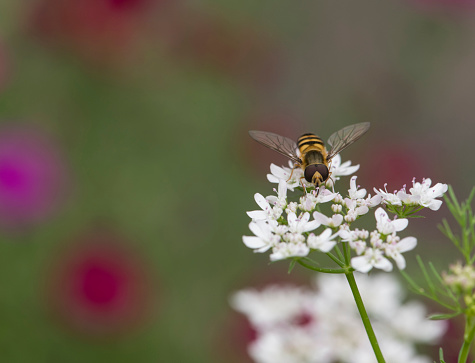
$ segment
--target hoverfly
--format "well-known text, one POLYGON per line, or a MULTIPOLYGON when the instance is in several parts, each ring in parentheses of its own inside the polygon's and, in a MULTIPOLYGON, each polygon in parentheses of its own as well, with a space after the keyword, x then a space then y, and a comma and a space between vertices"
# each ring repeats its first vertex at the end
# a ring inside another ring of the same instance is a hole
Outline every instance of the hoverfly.
POLYGON ((252 138, 261 144, 286 156, 294 162, 294 169, 299 167, 303 170, 304 176, 300 179, 305 178, 307 182, 314 184, 316 189, 330 177, 329 164, 333 157, 360 138, 370 127, 369 121, 348 126, 332 134, 328 140, 328 144, 331 148, 328 153, 321 138, 312 133, 307 133, 300 136, 296 144, 292 139, 269 132, 251 130, 249 133, 252 138), (300 156, 296 153, 298 149, 300 156))

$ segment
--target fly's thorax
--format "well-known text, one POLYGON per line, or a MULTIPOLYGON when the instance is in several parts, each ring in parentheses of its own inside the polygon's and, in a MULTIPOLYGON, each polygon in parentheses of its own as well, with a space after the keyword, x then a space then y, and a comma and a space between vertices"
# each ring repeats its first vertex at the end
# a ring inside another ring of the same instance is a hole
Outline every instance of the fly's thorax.
POLYGON ((326 159, 326 154, 325 150, 320 151, 316 150, 310 150, 303 154, 302 155, 302 159, 305 166, 312 164, 327 164, 326 159))

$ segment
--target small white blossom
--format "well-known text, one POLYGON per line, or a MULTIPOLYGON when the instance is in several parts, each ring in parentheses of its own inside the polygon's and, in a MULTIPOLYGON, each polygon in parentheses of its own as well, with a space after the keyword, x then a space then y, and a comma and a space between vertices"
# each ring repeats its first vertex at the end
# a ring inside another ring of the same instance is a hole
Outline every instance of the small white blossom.
POLYGON ((356 220, 356 218, 369 212, 369 208, 367 206, 363 205, 358 205, 357 201, 352 199, 346 198, 345 199, 345 203, 348 209, 347 216, 349 216, 347 220, 347 218, 344 219, 348 222, 351 222, 355 220, 356 220))
POLYGON ((367 248, 364 254, 360 256, 354 257, 351 260, 351 266, 356 270, 360 272, 365 273, 369 272, 373 267, 383 270, 387 272, 392 270, 393 266, 389 260, 383 256, 383 252, 379 249, 367 248))
POLYGON ((318 236, 312 233, 308 236, 307 242, 308 246, 313 249, 319 250, 323 252, 329 252, 336 245, 336 241, 334 241, 334 238, 337 237, 338 233, 332 235, 332 231, 329 227, 318 236))
POLYGON ((344 204, 344 200, 342 196, 338 193, 337 192, 333 199, 333 202, 337 204, 343 205, 344 204))
POLYGON ((303 170, 299 167, 295 167, 289 160, 289 167, 280 167, 274 164, 270 165, 271 174, 267 174, 267 179, 272 183, 278 183, 282 180, 286 182, 287 188, 292 191, 297 187, 301 186, 303 184, 307 188, 313 187, 313 184, 307 182, 303 176, 303 170))
POLYGON ((364 198, 366 194, 366 189, 358 189, 359 186, 356 185, 356 181, 357 177, 355 176, 353 176, 350 180, 350 188, 348 191, 349 198, 353 200, 364 198))
POLYGON ((376 195, 380 195, 383 203, 397 206, 401 206, 402 202, 398 195, 396 190, 394 193, 390 193, 386 191, 387 184, 384 185, 385 190, 373 188, 375 189, 373 190, 378 194, 376 195))
POLYGON ((283 212, 282 208, 276 206, 274 207, 269 204, 268 200, 258 193, 253 196, 256 202, 262 210, 250 211, 247 212, 248 216, 254 220, 277 220, 281 216, 283 212))
POLYGON ((355 221, 356 220, 358 216, 355 210, 354 209, 350 209, 344 217, 344 219, 347 223, 351 223, 355 221))
POLYGON ((317 202, 317 197, 312 193, 307 193, 300 198, 300 204, 297 206, 303 211, 305 211, 310 212, 314 210, 316 206, 317 202))
POLYGON ((297 213, 298 208, 299 204, 295 202, 290 202, 289 204, 288 202, 287 209, 286 207, 285 211, 288 215, 290 212, 297 213))
POLYGON ((442 196, 448 189, 447 184, 438 183, 434 186, 430 187, 431 183, 431 179, 427 178, 428 179, 423 179, 422 183, 416 182, 413 179, 413 187, 409 189, 410 194, 407 194, 404 189, 397 194, 405 204, 412 205, 419 205, 430 208, 430 209, 435 211, 439 209, 443 201, 435 199, 442 196))
POLYGON ((334 213, 341 213, 343 209, 341 204, 332 204, 331 208, 334 213))
POLYGON ((297 217, 295 213, 291 212, 287 216, 289 231, 296 233, 300 233, 308 232, 314 230, 320 226, 320 222, 314 220, 310 221, 310 214, 307 212, 303 213, 300 217, 297 217))
POLYGON ((417 244, 417 239, 414 237, 407 237, 395 243, 387 243, 385 246, 385 255, 393 259, 394 259, 399 269, 401 270, 405 269, 406 265, 406 261, 402 255, 402 253, 409 251, 415 248, 417 244))
POLYGON ((302 234, 289 232, 290 233, 286 233, 283 237, 284 241, 297 244, 297 243, 301 243, 305 242, 305 238, 302 234))
POLYGON ((340 214, 335 214, 331 217, 328 217, 322 213, 315 211, 313 214, 314 219, 319 222, 320 222, 320 224, 334 228, 340 226, 343 221, 343 216, 340 214))
POLYGON ((377 194, 375 196, 371 197, 371 195, 367 195, 369 196, 365 199, 363 199, 359 200, 360 204, 360 205, 365 206, 369 208, 372 208, 382 203, 382 196, 377 194))
POLYGON ((288 226, 279 224, 277 221, 272 220, 267 222, 270 230, 275 234, 279 236, 282 236, 288 232, 288 226))
POLYGON ((330 201, 332 201, 336 198, 338 198, 339 193, 334 193, 323 187, 320 187, 319 192, 318 190, 318 195, 316 196, 316 200, 318 204, 326 203, 330 201))
POLYGON ((331 163, 330 170, 331 174, 331 178, 328 178, 325 184, 328 188, 333 186, 333 182, 339 180, 341 176, 346 176, 350 175, 354 173, 358 170, 360 166, 358 165, 351 166, 351 161, 347 161, 341 164, 341 156, 338 154, 332 158, 331 163))
POLYGON ((383 241, 381 237, 381 233, 379 231, 375 230, 376 231, 372 231, 370 235, 370 242, 372 247, 375 248, 379 248, 383 245, 383 241))
POLYGON ((305 243, 299 242, 301 243, 290 243, 282 242, 273 247, 272 252, 270 256, 271 261, 275 261, 285 259, 291 257, 303 257, 307 256, 310 251, 309 247, 305 243))
POLYGON ((449 272, 443 272, 442 276, 445 284, 453 289, 453 290, 471 294, 473 289, 475 288, 475 267, 471 265, 463 265, 460 261, 456 263, 449 266, 449 272))
POLYGON ((375 216, 377 223, 376 227, 380 233, 387 235, 404 230, 408 224, 408 219, 403 218, 392 220, 389 218, 387 213, 382 208, 378 208, 375 212, 375 216))
POLYGON ((256 236, 243 236, 243 243, 248 247, 255 250, 254 252, 262 253, 268 250, 272 247, 277 245, 281 240, 279 236, 273 234, 270 225, 263 221, 258 221, 249 223, 249 228, 256 236))
POLYGON ((339 235, 342 242, 348 242, 351 248, 359 255, 366 251, 367 245, 365 241, 369 237, 369 232, 363 229, 361 230, 357 229, 353 230, 349 230, 347 225, 345 225, 340 227, 339 235))
POLYGON ((266 198, 268 202, 277 207, 281 209, 285 209, 287 205, 287 185, 285 181, 282 179, 279 183, 278 187, 277 196, 269 196, 266 198))
POLYGON ((358 239, 358 237, 356 233, 356 230, 350 230, 348 225, 346 224, 340 226, 339 234, 343 242, 347 242, 352 241, 358 239))
POLYGON ((354 241, 350 241, 349 244, 351 248, 355 251, 358 256, 362 254, 362 253, 366 251, 367 245, 365 241, 361 240, 358 240, 354 241))

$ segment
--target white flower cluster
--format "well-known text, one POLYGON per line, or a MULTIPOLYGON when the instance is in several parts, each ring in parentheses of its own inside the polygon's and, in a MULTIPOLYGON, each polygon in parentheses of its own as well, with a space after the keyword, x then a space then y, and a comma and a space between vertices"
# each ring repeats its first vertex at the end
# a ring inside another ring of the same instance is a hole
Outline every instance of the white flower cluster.
POLYGON ((448 189, 447 184, 438 183, 434 186, 430 187, 432 182, 430 178, 426 178, 420 183, 413 180, 413 187, 409 189, 409 193, 407 193, 405 185, 401 190, 391 193, 387 192, 386 186, 384 190, 374 188, 375 192, 382 196, 383 200, 383 203, 395 206, 420 206, 429 208, 435 211, 439 209, 443 201, 435 199, 442 196, 448 189))
POLYGON ((471 265, 463 265, 460 261, 455 264, 451 265, 449 273, 444 272, 442 275, 444 283, 455 291, 467 294, 472 294, 475 287, 475 267, 471 265))
MULTIPOLYGON (((239 291, 232 296, 231 301, 233 308, 246 316, 257 333, 257 337, 247 348, 252 359, 258 363, 331 363, 337 361, 343 363, 375 363, 375 359, 351 293, 343 277, 329 274, 318 274, 315 289, 273 285, 259 291, 251 289, 239 291)), ((374 322, 374 327, 382 350, 388 363, 398 363, 403 362, 420 363, 433 362, 428 357, 417 355, 415 344, 433 344, 441 337, 447 327, 444 321, 430 321, 425 319, 426 313, 425 307, 417 301, 402 303, 404 297, 398 281, 390 275, 379 275, 369 277, 364 275, 357 276, 358 284, 362 293, 366 297, 368 314, 374 322)))
MULTIPOLYGON (((257 192, 254 197, 261 210, 246 212, 252 220, 249 227, 255 236, 243 236, 243 241, 246 246, 260 253, 271 250, 270 259, 274 261, 289 258, 305 257, 313 250, 328 253, 340 242, 348 243, 355 256, 351 258, 351 267, 358 271, 366 273, 374 267, 387 271, 392 270, 393 266, 389 259, 394 260, 399 269, 404 269, 406 264, 402 254, 416 247, 417 241, 414 237, 401 238, 396 234, 407 228, 408 222, 407 218, 390 219, 384 209, 380 207, 375 211, 376 229, 372 231, 355 229, 351 229, 351 224, 360 217, 368 213, 370 209, 382 205, 398 207, 403 203, 428 207, 434 210, 439 209, 441 201, 435 199, 443 194, 447 189, 447 185, 440 183, 430 189, 430 179, 426 179, 421 183, 414 182, 414 187, 410 189, 410 194, 405 193, 405 188, 394 195, 381 190, 376 190, 376 196, 367 195, 366 189, 360 189, 356 184, 356 176, 351 177, 350 186, 346 198, 337 192, 331 192, 324 187, 306 193, 296 202, 288 200, 287 191, 293 191, 301 182, 302 169, 280 168, 272 164, 271 169, 272 174, 267 177, 272 182, 278 182, 277 194, 265 197, 257 192), (322 204, 331 203, 331 212, 326 215, 319 211, 322 204)), ((332 178, 339 175, 347 175, 357 170, 359 166, 350 166, 350 161, 342 164, 338 156, 332 160, 332 178)))

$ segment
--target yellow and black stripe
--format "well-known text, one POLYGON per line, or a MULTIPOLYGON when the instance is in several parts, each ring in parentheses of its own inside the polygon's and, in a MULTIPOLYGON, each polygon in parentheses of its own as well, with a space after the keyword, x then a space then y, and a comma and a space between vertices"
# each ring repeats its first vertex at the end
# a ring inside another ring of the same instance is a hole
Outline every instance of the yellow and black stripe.
POLYGON ((299 137, 297 144, 301 154, 304 154, 310 150, 322 151, 324 148, 324 144, 321 138, 316 135, 312 133, 306 133, 299 137))

